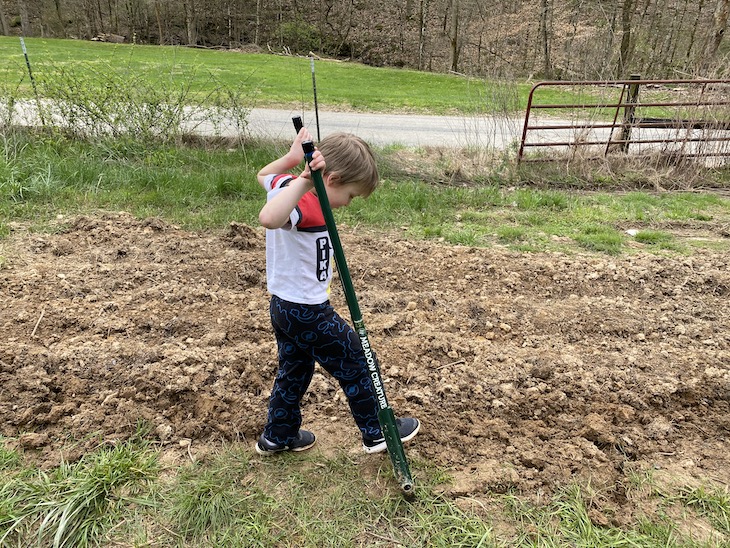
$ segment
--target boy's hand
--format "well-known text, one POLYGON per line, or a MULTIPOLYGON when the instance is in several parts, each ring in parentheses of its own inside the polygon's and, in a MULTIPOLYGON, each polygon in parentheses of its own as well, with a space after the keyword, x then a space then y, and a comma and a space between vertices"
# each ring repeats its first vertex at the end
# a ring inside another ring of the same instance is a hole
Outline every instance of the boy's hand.
POLYGON ((313 137, 306 127, 303 127, 298 133, 291 146, 287 156, 291 161, 295 161, 294 166, 298 165, 301 161, 303 157, 302 143, 308 140, 312 141, 313 137))
MULTIPOLYGON (((259 171, 257 175, 257 179, 260 185, 265 188, 265 181, 267 176, 271 174, 282 174, 294 169, 301 164, 304 155, 302 145, 303 142, 308 140, 313 141, 313 136, 304 126, 298 133, 291 146, 288 152, 278 159, 268 164, 259 171)), ((319 158, 321 158, 321 154, 317 155, 317 151, 315 151, 315 158, 313 156, 314 170, 324 169, 324 160, 319 158)), ((309 179, 309 169, 307 165, 302 176, 309 179)))
POLYGON ((311 179, 311 174, 310 167, 315 171, 321 171, 325 169, 326 165, 325 160, 323 156, 320 151, 315 149, 315 151, 312 156, 312 158, 300 176, 307 179, 311 179))

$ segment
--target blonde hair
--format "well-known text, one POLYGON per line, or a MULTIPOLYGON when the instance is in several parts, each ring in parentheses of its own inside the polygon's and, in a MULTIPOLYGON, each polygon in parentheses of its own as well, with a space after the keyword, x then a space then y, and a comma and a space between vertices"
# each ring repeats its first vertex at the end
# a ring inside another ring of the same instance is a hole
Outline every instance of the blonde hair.
POLYGON ((368 197, 379 184, 379 177, 375 158, 368 144, 360 138, 352 134, 343 132, 337 132, 328 135, 320 141, 317 147, 324 157, 326 163, 325 174, 337 174, 337 184, 343 185, 348 184, 360 184, 364 191, 363 196, 368 197))

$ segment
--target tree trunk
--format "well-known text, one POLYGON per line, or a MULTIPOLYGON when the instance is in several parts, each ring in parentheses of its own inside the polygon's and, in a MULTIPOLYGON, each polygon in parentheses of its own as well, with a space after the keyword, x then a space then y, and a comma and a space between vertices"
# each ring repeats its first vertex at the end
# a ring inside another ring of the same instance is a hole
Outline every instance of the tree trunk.
POLYGON ((196 16, 194 0, 184 0, 183 5, 185 14, 187 37, 188 45, 197 45, 197 18, 196 16))
POLYGON ((10 33, 8 24, 3 0, 0 0, 0 30, 3 35, 9 35, 10 33))
POLYGON ((99 22, 99 27, 101 31, 101 33, 105 33, 104 19, 103 12, 101 4, 101 0, 97 0, 96 6, 99 22))
MULTIPOLYGON (((672 41, 672 48, 671 53, 669 56, 669 66, 674 67, 675 60, 678 47, 681 40, 684 28, 680 23, 677 29, 676 35, 672 41)), ((689 19, 687 17, 688 3, 690 0, 685 0, 684 7, 681 15, 676 18, 680 21, 685 21, 689 19)), ((697 0, 691 0, 692 2, 697 0)))
POLYGON ((699 26, 703 7, 706 0, 699 0, 696 17, 689 36, 687 49, 686 56, 686 60, 687 64, 689 64, 695 44, 695 39, 697 30, 699 26))
POLYGON ((231 7, 230 2, 226 4, 226 17, 227 39, 228 47, 231 48, 233 47, 233 23, 231 7))
POLYGON ((159 0, 155 0, 154 6, 158 29, 159 35, 159 45, 164 45, 164 38, 162 22, 160 8, 159 4, 159 0))
POLYGON ((83 3, 83 12, 85 20, 87 25, 86 38, 92 38, 98 35, 100 31, 97 26, 96 17, 96 11, 94 7, 92 0, 88 0, 83 3))
POLYGON ((54 0, 55 11, 62 34, 63 39, 67 36, 65 27, 66 23, 65 18, 61 4, 61 0, 54 0))
POLYGON ((261 7, 261 0, 256 0, 255 24, 254 29, 254 43, 257 47, 259 44, 260 19, 261 7))
POLYGON ((668 70, 671 70, 672 56, 672 49, 678 37, 679 27, 681 22, 681 18, 679 12, 678 7, 675 3, 672 8, 673 13, 670 17, 671 24, 669 31, 662 45, 661 56, 663 64, 663 68, 662 77, 668 77, 668 70))
POLYGON ((20 14, 21 24, 21 31, 23 36, 32 36, 32 31, 30 25, 27 7, 26 0, 17 0, 18 9, 20 14))
POLYGON ((428 15, 429 0, 420 0, 419 21, 418 55, 418 70, 424 70, 424 60, 426 39, 427 39, 426 27, 428 15))
POLYGON ((128 38, 131 43, 136 43, 137 27, 135 13, 133 4, 127 0, 125 3, 127 18, 127 25, 129 29, 130 35, 128 38))
POLYGON ((460 52, 459 35, 459 0, 451 0, 451 22, 449 36, 451 47, 451 66, 450 70, 454 72, 458 72, 459 56, 460 52))
POLYGON ((730 6, 730 0, 718 0, 714 15, 713 29, 711 35, 704 57, 703 67, 707 70, 711 67, 715 60, 716 55, 722 41, 727 25, 730 6))
POLYGON ((631 38, 632 26, 631 26, 635 4, 635 0, 624 0, 622 8, 621 18, 622 36, 620 45, 618 69, 617 74, 619 78, 625 77, 626 73, 629 69, 631 54, 631 38))
POLYGON ((115 34, 119 34, 119 25, 116 1, 108 0, 107 5, 109 12, 109 20, 110 32, 115 34))
POLYGON ((648 48, 648 61, 645 68, 641 73, 645 72, 651 76, 654 72, 654 68, 657 62, 660 48, 659 45, 660 37, 664 35, 666 29, 663 24, 662 12, 662 8, 657 1, 653 6, 652 14, 647 14, 648 26, 648 34, 650 37, 650 42, 648 48))
POLYGON ((543 78, 550 78, 552 74, 552 66, 550 48, 550 39, 548 30, 549 26, 549 15, 550 11, 549 0, 541 0, 541 5, 539 31, 541 46, 543 57, 543 78))

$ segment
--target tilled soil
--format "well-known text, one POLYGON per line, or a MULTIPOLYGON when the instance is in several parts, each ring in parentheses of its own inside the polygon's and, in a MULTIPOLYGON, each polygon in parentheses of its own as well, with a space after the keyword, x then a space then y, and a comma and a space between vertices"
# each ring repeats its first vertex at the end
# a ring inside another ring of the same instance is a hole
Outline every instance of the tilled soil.
MULTIPOLYGON (((727 253, 698 252, 690 257, 635 254, 618 257, 584 254, 520 254, 501 249, 457 247, 340 227, 349 266, 372 343, 379 356, 390 402, 397 414, 418 416, 423 430, 407 447, 408 453, 449 468, 455 480, 447 489, 453 497, 511 490, 529 495, 546 494, 576 479, 602 488, 615 520, 630 519, 633 512, 624 487, 629 471, 642 467, 664 468, 692 480, 728 482, 730 425, 730 275, 727 253)), ((188 232, 156 219, 138 220, 124 213, 76 217, 56 234, 30 234, 18 229, 1 244, 0 293, 0 431, 45 467, 76 459, 105 440, 127 438, 143 422, 168 447, 203 447, 230 441, 252 445, 262 428, 276 365, 276 348, 268 318, 263 230, 233 223, 226 232, 188 232)), ((318 434, 322 451, 358 450, 359 436, 335 382, 318 372, 303 405, 305 426, 318 434)), ((333 304, 348 318, 347 307, 336 283, 333 304)))

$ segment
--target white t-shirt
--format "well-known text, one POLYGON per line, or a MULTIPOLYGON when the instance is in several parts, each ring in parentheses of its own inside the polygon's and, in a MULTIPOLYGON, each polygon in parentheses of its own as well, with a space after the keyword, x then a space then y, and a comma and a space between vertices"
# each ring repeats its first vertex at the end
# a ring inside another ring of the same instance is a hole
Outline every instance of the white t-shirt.
MULTIPOLYGON (((318 197, 313 192, 307 192, 300 200, 290 215, 289 223, 282 228, 266 230, 266 266, 268 291, 282 299, 291 302, 310 305, 321 304, 329 300, 333 251, 318 197)), ((272 174, 267 176, 264 182, 268 201, 272 198, 295 177, 289 174, 279 175, 272 174)))

